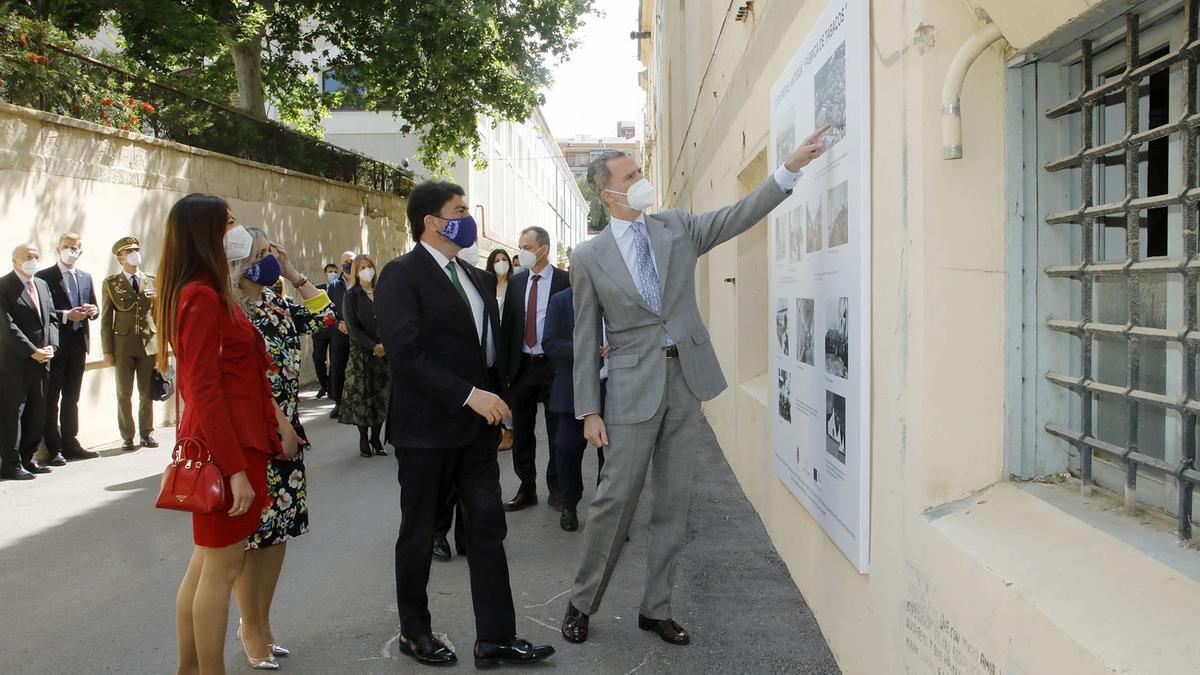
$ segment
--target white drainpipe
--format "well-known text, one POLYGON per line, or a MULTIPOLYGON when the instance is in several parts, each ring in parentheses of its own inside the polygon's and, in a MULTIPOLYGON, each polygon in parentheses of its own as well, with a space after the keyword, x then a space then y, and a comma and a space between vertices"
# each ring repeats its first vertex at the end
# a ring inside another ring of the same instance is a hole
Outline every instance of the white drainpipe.
POLYGON ((976 59, 993 43, 1002 37, 1001 29, 994 23, 990 23, 968 39, 960 48, 953 58, 945 78, 942 93, 942 121, 943 159, 962 159, 962 128, 960 96, 967 72, 976 59))

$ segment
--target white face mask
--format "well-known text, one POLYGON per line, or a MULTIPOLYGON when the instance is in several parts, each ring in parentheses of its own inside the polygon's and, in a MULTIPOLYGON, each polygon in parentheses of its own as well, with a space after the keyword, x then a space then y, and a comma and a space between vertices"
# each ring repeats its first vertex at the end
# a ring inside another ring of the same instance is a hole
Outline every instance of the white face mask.
POLYGON ((134 267, 140 267, 142 260, 139 252, 135 251, 126 254, 126 263, 134 267))
POLYGON ((646 178, 642 178, 630 187, 627 193, 623 193, 612 190, 607 190, 615 194, 625 196, 628 207, 633 210, 639 211, 644 211, 654 205, 655 197, 655 190, 653 186, 646 178))
POLYGON ((457 257, 469 266, 477 266, 480 259, 480 253, 478 244, 473 244, 472 246, 460 250, 457 257))
POLYGON ((65 264, 69 266, 74 264, 80 258, 80 253, 75 248, 67 248, 61 250, 59 253, 60 260, 65 264))
POLYGON ((224 249, 227 257, 227 261, 231 263, 248 257, 253 249, 254 239, 244 226, 240 224, 227 231, 224 236, 224 249))
POLYGON ((498 275, 503 276, 507 274, 510 270, 510 266, 508 262, 503 260, 497 260, 494 264, 494 272, 498 275))
POLYGON ((35 260, 26 260, 21 265, 21 270, 24 275, 28 277, 33 277, 39 270, 39 261, 35 260))
POLYGON ((536 256, 534 252, 522 249, 517 252, 520 263, 523 268, 531 269, 537 264, 536 256))
POLYGON ((373 280, 374 276, 374 268, 362 268, 359 272, 359 278, 362 282, 369 283, 373 280))

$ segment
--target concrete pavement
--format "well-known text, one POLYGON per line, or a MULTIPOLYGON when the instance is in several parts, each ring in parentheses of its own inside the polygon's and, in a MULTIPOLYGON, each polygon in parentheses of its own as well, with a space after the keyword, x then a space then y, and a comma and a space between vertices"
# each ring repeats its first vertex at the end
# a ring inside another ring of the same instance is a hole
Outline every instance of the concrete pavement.
MULTIPOLYGON (((173 598, 192 546, 188 516, 154 509, 153 502, 173 437, 169 430, 161 431, 159 449, 123 453, 109 445, 101 459, 71 464, 33 482, 0 482, 0 673, 166 673, 175 670, 173 598)), ((719 451, 707 449, 699 461, 704 476, 696 484, 687 545, 678 569, 674 604, 676 617, 693 635, 690 647, 673 647, 635 626, 645 564, 647 507, 639 510, 631 539, 585 645, 568 645, 557 631, 575 570, 581 534, 560 531, 557 514, 543 504, 509 516, 508 554, 520 636, 555 646, 559 654, 528 672, 603 673, 839 673, 814 620, 719 451)), ((312 400, 310 391, 304 399, 305 426, 316 448, 308 454, 311 533, 291 543, 274 610, 276 635, 295 655, 282 661, 285 672, 314 674, 428 672, 398 652, 393 549, 399 518, 395 460, 358 457, 355 430, 326 418, 329 403, 312 400)), ((460 655, 459 669, 471 669, 473 626, 466 562, 458 557, 448 563, 434 563, 429 591, 435 631, 446 635, 460 655)), ((226 662, 230 672, 249 672, 233 632, 237 610, 232 611, 226 662)), ((500 455, 505 496, 517 487, 508 453, 500 455)), ((585 482, 595 483, 594 453, 585 460, 585 482)), ((579 511, 585 528, 589 489, 579 511)))

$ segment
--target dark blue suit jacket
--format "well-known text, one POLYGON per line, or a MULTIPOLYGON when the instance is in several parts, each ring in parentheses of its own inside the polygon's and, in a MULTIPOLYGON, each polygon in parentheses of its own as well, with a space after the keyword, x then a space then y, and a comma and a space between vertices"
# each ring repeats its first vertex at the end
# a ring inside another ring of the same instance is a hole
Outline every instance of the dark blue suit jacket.
POLYGON ((554 378, 552 383, 549 410, 553 412, 574 413, 573 374, 573 336, 574 324, 573 293, 570 287, 551 296, 549 301, 543 328, 542 347, 554 366, 554 378))
MULTIPOLYGON (((60 339, 61 334, 72 330, 71 323, 66 319, 66 315, 73 307, 70 301, 68 284, 60 267, 56 264, 48 268, 39 271, 34 275, 46 282, 50 290, 51 300, 59 320, 60 339)), ((89 273, 76 269, 76 277, 78 281, 79 301, 85 304, 98 305, 91 276, 89 273)), ((80 329, 83 333, 85 354, 90 348, 90 331, 89 320, 82 320, 80 329)))

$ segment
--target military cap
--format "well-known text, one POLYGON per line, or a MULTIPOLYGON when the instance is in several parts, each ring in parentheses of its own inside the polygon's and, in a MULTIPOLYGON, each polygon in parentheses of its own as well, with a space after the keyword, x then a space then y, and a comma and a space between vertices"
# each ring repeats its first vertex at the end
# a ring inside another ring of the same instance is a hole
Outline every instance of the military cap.
POLYGON ((114 256, 130 248, 140 248, 140 242, 135 236, 127 236, 116 241, 112 247, 112 252, 114 256))

